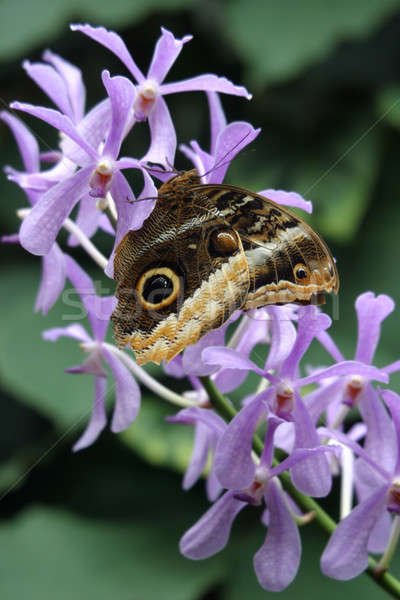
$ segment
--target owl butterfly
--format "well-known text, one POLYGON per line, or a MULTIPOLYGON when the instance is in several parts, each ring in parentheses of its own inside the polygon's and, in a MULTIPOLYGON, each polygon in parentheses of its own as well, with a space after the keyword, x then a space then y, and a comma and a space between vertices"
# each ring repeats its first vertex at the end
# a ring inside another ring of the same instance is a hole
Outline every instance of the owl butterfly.
POLYGON ((190 170, 174 177, 160 187, 156 206, 140 230, 128 232, 117 247, 114 264, 118 303, 112 317, 116 341, 120 346, 131 345, 138 363, 169 361, 187 346, 194 343, 206 333, 221 326, 237 309, 248 310, 271 304, 299 303, 304 304, 322 304, 325 293, 338 292, 339 280, 334 260, 326 244, 304 221, 287 210, 264 197, 241 188, 229 185, 202 184, 196 170, 190 170))

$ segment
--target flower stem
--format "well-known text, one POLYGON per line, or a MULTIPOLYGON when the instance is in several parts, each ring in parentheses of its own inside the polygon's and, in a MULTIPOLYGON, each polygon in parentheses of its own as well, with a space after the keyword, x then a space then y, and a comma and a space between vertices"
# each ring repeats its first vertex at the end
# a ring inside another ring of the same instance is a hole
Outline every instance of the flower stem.
MULTIPOLYGON (((283 472, 279 477, 286 491, 304 512, 314 512, 314 520, 327 534, 331 535, 336 528, 337 524, 323 508, 313 499, 302 494, 292 483, 289 473, 283 472)), ((226 420, 229 421, 233 419, 237 413, 235 408, 208 377, 200 377, 201 382, 207 392, 210 402, 218 413, 226 420)), ((379 563, 369 556, 368 567, 366 573, 383 589, 386 591, 394 598, 400 599, 400 581, 388 572, 383 572, 377 569, 379 563)), ((253 448, 259 456, 263 448, 263 443, 256 434, 253 439, 253 448)), ((274 466, 279 463, 275 459, 274 466)))
POLYGON ((178 406, 186 408, 194 405, 194 403, 182 396, 174 392, 160 383, 155 379, 123 351, 111 344, 106 343, 105 345, 109 351, 119 358, 134 375, 143 384, 157 395, 167 401, 178 406))

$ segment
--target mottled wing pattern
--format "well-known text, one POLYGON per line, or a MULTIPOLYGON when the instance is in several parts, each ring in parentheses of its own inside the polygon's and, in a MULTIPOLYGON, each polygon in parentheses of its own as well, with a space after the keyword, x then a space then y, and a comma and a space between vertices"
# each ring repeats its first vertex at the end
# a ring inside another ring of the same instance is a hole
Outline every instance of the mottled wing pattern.
POLYGON ((202 185, 193 187, 192 193, 208 199, 217 210, 218 217, 224 219, 240 235, 249 267, 250 284, 249 293, 243 308, 248 309, 273 304, 281 304, 294 302, 306 304, 322 302, 324 293, 337 292, 339 287, 339 278, 334 260, 326 244, 314 230, 298 216, 264 197, 238 187, 227 185, 202 185))
POLYGON ((135 352, 137 362, 141 364, 151 361, 158 363, 171 359, 188 345, 194 343, 207 332, 222 325, 236 309, 241 307, 246 300, 249 289, 249 276, 247 260, 239 235, 233 231, 237 244, 236 250, 228 256, 221 256, 213 252, 210 242, 210 237, 216 229, 231 229, 227 223, 216 214, 216 210, 206 198, 197 198, 187 193, 187 185, 173 189, 173 180, 160 188, 159 199, 153 212, 139 231, 130 231, 124 238, 117 249, 114 266, 114 276, 117 282, 118 305, 112 317, 116 341, 122 346, 129 344, 135 352), (136 284, 145 271, 165 267, 171 269, 179 278, 179 293, 172 303, 159 309, 149 309, 144 306, 136 284))

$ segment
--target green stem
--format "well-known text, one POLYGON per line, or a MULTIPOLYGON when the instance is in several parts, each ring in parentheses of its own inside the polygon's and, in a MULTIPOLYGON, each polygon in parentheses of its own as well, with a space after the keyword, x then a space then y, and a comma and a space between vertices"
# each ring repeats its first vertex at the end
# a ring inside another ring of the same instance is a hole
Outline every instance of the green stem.
MULTIPOLYGON (((280 475, 280 479, 284 488, 303 511, 313 513, 315 522, 330 536, 333 532, 337 525, 327 512, 313 499, 304 495, 298 491, 291 481, 290 474, 286 472, 280 475)), ((218 413, 227 421, 232 420, 237 413, 235 408, 208 377, 200 377, 201 381, 204 388, 207 392, 210 402, 218 413)), ((377 569, 378 563, 370 556, 366 573, 374 580, 376 584, 386 591, 394 598, 400 599, 400 581, 388 572, 381 572, 377 569)), ((261 454, 263 447, 263 442, 256 434, 253 439, 253 448, 257 454, 261 454)))

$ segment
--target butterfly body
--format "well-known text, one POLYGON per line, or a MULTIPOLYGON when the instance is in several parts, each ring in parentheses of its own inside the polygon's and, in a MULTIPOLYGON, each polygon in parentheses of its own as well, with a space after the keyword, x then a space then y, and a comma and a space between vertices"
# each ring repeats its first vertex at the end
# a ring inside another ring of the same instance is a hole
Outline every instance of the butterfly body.
POLYGON ((176 176, 161 186, 156 206, 140 230, 128 232, 117 248, 114 265, 114 277, 117 282, 118 305, 112 317, 116 339, 119 345, 131 344, 139 364, 171 359, 188 345, 194 343, 207 332, 221 326, 235 310, 256 308, 270 304, 282 304, 290 302, 311 303, 323 293, 338 292, 338 277, 334 261, 326 245, 306 223, 289 211, 261 196, 233 186, 201 184, 199 175, 193 170, 176 176))

